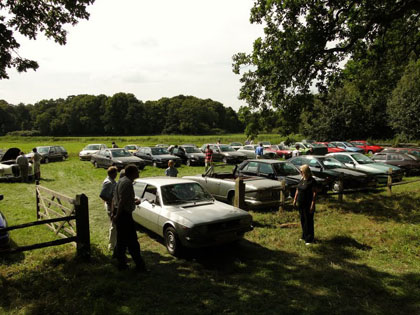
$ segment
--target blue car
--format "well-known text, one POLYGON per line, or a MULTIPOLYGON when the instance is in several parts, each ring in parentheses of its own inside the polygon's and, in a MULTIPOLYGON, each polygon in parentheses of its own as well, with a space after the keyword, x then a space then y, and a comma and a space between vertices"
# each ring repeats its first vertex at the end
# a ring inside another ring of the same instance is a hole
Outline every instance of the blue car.
POLYGON ((330 143, 339 148, 346 150, 347 152, 351 152, 364 153, 364 151, 363 149, 358 147, 351 143, 343 141, 332 141, 334 142, 330 142, 330 143))
MULTIPOLYGON (((9 233, 6 231, 0 231, 0 250, 9 246, 10 240, 9 233)), ((3 214, 0 211, 0 228, 4 228, 8 226, 7 223, 7 222, 3 214)), ((3 198, 3 195, 0 195, 0 200, 4 199, 3 198)))

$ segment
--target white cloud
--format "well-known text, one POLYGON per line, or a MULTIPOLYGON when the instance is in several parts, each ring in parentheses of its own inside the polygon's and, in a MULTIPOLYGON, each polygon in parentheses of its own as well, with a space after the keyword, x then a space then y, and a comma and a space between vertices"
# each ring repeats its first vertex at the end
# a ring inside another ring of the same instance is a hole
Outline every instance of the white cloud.
POLYGON ((22 46, 19 52, 22 56, 37 60, 40 65, 39 71, 20 74, 11 73, 10 80, 3 80, 0 85, 0 98, 14 104, 21 102, 33 103, 43 99, 63 97, 76 94, 102 94, 111 95, 118 92, 131 92, 139 99, 144 101, 181 94, 214 99, 237 109, 244 103, 236 99, 239 93, 239 76, 234 75, 231 70, 232 55, 238 52, 251 51, 253 40, 262 34, 261 27, 249 24, 250 9, 254 0, 182 0, 178 1, 168 0, 155 1, 137 0, 100 0, 90 7, 91 17, 89 21, 82 21, 74 27, 69 28, 68 45, 60 46, 52 41, 41 37, 37 41, 21 40, 22 46))

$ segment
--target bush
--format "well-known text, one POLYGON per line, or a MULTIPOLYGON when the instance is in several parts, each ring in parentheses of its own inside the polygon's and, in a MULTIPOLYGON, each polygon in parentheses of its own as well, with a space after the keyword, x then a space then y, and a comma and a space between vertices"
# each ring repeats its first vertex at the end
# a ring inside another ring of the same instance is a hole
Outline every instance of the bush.
POLYGON ((39 131, 37 130, 19 130, 15 131, 9 132, 5 135, 10 136, 19 136, 26 137, 39 136, 41 135, 39 131))

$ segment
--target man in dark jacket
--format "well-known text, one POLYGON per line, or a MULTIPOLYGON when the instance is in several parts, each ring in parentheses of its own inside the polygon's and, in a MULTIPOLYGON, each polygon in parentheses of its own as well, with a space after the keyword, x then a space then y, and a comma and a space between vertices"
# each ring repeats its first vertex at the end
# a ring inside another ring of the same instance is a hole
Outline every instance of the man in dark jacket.
POLYGON ((120 270, 128 268, 125 253, 127 248, 136 265, 136 269, 141 272, 147 271, 145 264, 140 251, 140 246, 137 239, 137 235, 134 221, 132 217, 132 213, 135 209, 136 205, 140 203, 139 199, 135 198, 133 183, 134 180, 139 177, 139 173, 138 168, 134 165, 128 165, 125 169, 125 176, 119 180, 116 186, 114 196, 117 207, 117 212, 113 218, 117 228, 117 236, 116 255, 118 262, 118 267, 120 270))

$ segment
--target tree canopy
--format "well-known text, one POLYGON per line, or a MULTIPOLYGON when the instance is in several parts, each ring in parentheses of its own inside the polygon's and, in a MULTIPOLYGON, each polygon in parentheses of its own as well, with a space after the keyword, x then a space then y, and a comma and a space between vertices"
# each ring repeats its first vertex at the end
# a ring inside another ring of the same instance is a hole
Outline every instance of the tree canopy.
POLYGON ((264 37, 255 40, 252 54, 238 53, 233 58, 233 71, 241 76, 240 98, 245 100, 251 106, 264 108, 269 106, 282 107, 292 95, 307 93, 314 82, 322 89, 341 72, 341 63, 349 59, 360 60, 375 56, 376 62, 380 63, 382 53, 397 47, 403 47, 407 57, 411 51, 419 51, 420 39, 420 2, 416 0, 340 0, 336 1, 324 0, 317 1, 309 0, 256 0, 250 18, 251 23, 259 23, 264 25, 264 37))
POLYGON ((110 97, 103 95, 82 95, 70 96, 65 99, 43 100, 33 105, 11 105, 0 99, 0 136, 11 132, 15 134, 29 135, 64 136, 119 135, 183 134, 206 134, 242 132, 244 127, 233 109, 210 99, 201 99, 191 96, 180 95, 172 98, 162 98, 157 101, 140 101, 133 94, 125 93, 117 93, 110 97))
POLYGON ((67 25, 75 25, 81 19, 89 19, 89 14, 86 10, 87 6, 93 3, 96 0, 4 0, 0 2, 0 79, 8 79, 7 69, 12 68, 16 68, 18 72, 22 72, 31 69, 35 70, 39 67, 37 62, 20 56, 17 51, 20 46, 15 35, 19 33, 31 39, 36 39, 39 33, 44 34, 47 38, 51 38, 60 45, 66 44, 67 31, 63 28, 67 25))

